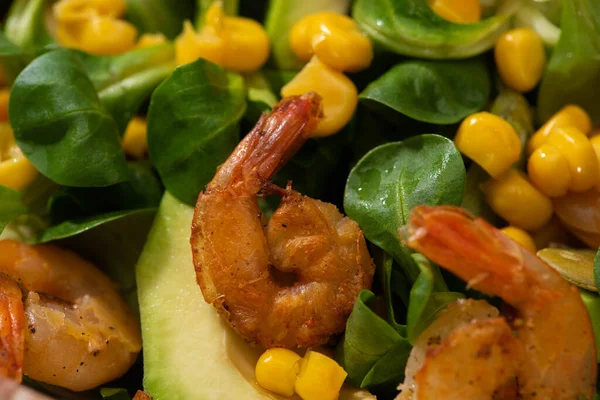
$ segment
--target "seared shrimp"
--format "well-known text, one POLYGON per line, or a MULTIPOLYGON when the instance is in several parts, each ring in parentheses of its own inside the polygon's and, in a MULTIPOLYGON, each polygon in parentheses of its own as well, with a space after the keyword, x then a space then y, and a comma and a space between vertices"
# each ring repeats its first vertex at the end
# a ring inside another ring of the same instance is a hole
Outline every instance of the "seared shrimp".
POLYGON ((24 374, 35 380, 78 391, 90 389, 123 375, 134 362, 141 348, 141 339, 138 323, 116 290, 116 285, 100 271, 74 253, 49 245, 31 246, 11 240, 0 241, 0 301, 0 373, 19 382, 24 374))
MULTIPOLYGON (((525 250, 482 219, 473 219, 459 208, 418 206, 413 209, 407 228, 401 231, 407 245, 467 281, 470 286, 487 294, 499 296, 514 309, 512 318, 507 321, 516 332, 521 355, 516 374, 520 398, 531 399, 572 400, 581 398, 592 399, 595 387, 597 364, 595 342, 588 312, 581 299, 578 290, 570 285, 555 271, 536 256, 525 250)), ((451 370, 457 375, 464 371, 466 361, 457 362, 451 358, 434 355, 430 364, 441 363, 433 368, 434 372, 445 371, 446 377, 451 370)), ((494 346, 500 349, 504 346, 514 353, 514 345, 499 321, 493 333, 485 334, 497 344, 488 348, 494 356, 494 346)), ((437 398, 448 398, 441 395, 446 382, 427 379, 429 397, 420 397, 421 390, 417 388, 416 399, 431 398, 431 393, 438 393, 437 398)), ((473 366, 485 366, 485 357, 479 359, 476 352, 468 352, 471 356, 470 372, 473 366)), ((461 338, 468 332, 464 330, 455 334, 454 339, 465 345, 461 338)), ((429 373, 421 369, 417 374, 417 382, 420 374, 429 373)), ((507 362, 505 367, 509 370, 515 366, 507 362)), ((474 385, 483 385, 481 381, 474 380, 474 385)), ((494 397, 487 396, 473 398, 489 399, 494 397)), ((474 324, 473 329, 482 329, 474 324)))
POLYGON ((260 343, 266 347, 305 347, 326 343, 331 335, 342 332, 358 293, 371 285, 374 268, 362 233, 356 223, 343 215, 333 205, 303 196, 290 188, 282 189, 269 182, 273 174, 298 150, 314 129, 321 111, 320 98, 315 93, 283 99, 268 116, 263 115, 254 128, 240 143, 199 196, 193 220, 191 242, 197 279, 206 302, 215 306, 218 311, 241 336, 250 341, 260 343), (263 225, 257 199, 260 193, 282 195, 281 204, 267 224, 263 225))

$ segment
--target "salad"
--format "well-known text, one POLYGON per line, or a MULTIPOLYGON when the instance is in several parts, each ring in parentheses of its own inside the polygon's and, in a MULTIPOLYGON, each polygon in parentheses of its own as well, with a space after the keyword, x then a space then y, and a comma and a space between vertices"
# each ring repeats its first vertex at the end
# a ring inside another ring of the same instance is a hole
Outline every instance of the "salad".
POLYGON ((268 0, 14 0, 0 6, 0 390, 0 398, 146 400, 199 399, 406 400, 437 399, 596 399, 600 336, 600 100, 600 3, 594 0, 268 0))

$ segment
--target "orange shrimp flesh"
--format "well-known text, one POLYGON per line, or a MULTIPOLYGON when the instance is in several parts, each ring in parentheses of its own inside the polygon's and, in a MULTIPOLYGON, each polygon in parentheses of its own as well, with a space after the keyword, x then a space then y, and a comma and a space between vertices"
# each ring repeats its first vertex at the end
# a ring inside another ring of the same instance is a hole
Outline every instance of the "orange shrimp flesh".
POLYGON ((138 323, 117 291, 116 285, 100 271, 74 253, 49 245, 31 246, 11 240, 2 240, 0 244, 0 273, 5 276, 0 281, 0 315, 2 323, 0 327, 1 343, 0 374, 20 381, 23 373, 35 380, 78 391, 90 389, 123 375, 134 362, 141 348, 141 337, 138 323))
POLYGON ((305 347, 326 343, 332 335, 342 332, 358 293, 371 285, 374 268, 362 233, 355 222, 344 216, 332 205, 303 196, 289 187, 282 190, 268 180, 300 147, 315 128, 321 111, 319 95, 311 94, 283 99, 268 116, 263 115, 255 127, 240 143, 198 199, 193 220, 191 242, 197 279, 206 302, 215 306, 218 311, 241 336, 250 341, 260 343, 266 347, 305 347), (256 198, 260 195, 274 194, 282 196, 281 204, 267 224, 263 225, 256 198))
POLYGON ((419 206, 413 209, 407 228, 401 231, 407 245, 466 281, 469 286, 488 294, 498 296, 515 309, 516 318, 510 321, 512 329, 515 330, 523 352, 523 361, 518 374, 520 396, 524 399, 544 399, 569 400, 581 398, 592 399, 595 387, 597 369, 595 341, 588 312, 576 288, 571 286, 554 270, 534 255, 527 251, 482 219, 471 217, 459 208, 446 206, 439 207, 419 206))

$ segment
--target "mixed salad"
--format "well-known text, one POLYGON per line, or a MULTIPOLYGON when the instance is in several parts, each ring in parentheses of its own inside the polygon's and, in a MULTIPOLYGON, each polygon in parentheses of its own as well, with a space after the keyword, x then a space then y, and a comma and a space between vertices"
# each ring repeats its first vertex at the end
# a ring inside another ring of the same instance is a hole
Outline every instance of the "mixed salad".
POLYGON ((0 5, 0 174, 0 373, 0 398, 125 399, 217 399, 590 399, 595 398, 600 339, 600 114, 600 2, 593 0, 16 0, 0 5))

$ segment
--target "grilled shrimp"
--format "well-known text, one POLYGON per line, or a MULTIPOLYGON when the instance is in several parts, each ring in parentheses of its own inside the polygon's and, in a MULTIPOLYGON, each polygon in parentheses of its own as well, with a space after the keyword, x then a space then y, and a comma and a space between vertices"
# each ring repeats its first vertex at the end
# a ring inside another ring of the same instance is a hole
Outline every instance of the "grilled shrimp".
POLYGON ((274 173, 297 151, 315 128, 321 111, 320 97, 313 93, 297 97, 290 97, 281 101, 268 116, 263 115, 254 128, 239 144, 198 198, 193 220, 191 242, 197 279, 206 302, 215 306, 218 311, 241 336, 250 341, 260 343, 266 347, 304 347, 326 343, 332 335, 342 332, 358 293, 371 285, 374 267, 358 224, 343 215, 333 205, 306 197, 288 187, 284 190, 269 182, 274 173), (256 197, 261 194, 283 196, 280 205, 266 225, 262 221, 256 197))
MULTIPOLYGON (((422 397, 420 388, 416 387, 416 399, 444 398, 446 381, 430 379, 441 372, 448 376, 470 375, 471 385, 483 385, 487 383, 477 379, 477 367, 484 368, 489 357, 501 360, 502 351, 514 354, 505 363, 506 372, 514 371, 521 399, 550 399, 557 400, 592 399, 595 387, 597 363, 595 341, 588 312, 581 299, 578 290, 570 285, 554 270, 533 254, 525 250, 482 219, 473 219, 459 208, 418 206, 413 209, 407 228, 401 231, 407 245, 468 282, 469 286, 488 294, 498 296, 513 308, 510 318, 475 321, 468 328, 462 328, 452 334, 452 343, 433 353, 428 354, 429 369, 423 368, 417 372, 415 381, 428 382, 427 395, 422 397), (516 349, 503 324, 515 331, 520 350, 516 349), (460 362, 446 355, 464 349, 470 366, 463 355, 460 362), (518 368, 514 365, 513 359, 518 360, 518 368), (479 346, 488 340, 488 346, 479 346)), ((498 392, 488 391, 487 395, 468 397, 475 399, 492 399, 498 392)), ((504 379, 497 382, 499 391, 507 388, 501 384, 510 382, 504 379)))
POLYGON ((2 240, 0 246, 0 374, 18 381, 24 374, 35 380, 67 388, 76 391, 87 390, 114 379, 125 373, 134 362, 141 348, 141 339, 138 323, 117 291, 114 283, 95 267, 71 252, 49 245, 31 246, 11 240, 2 240))

